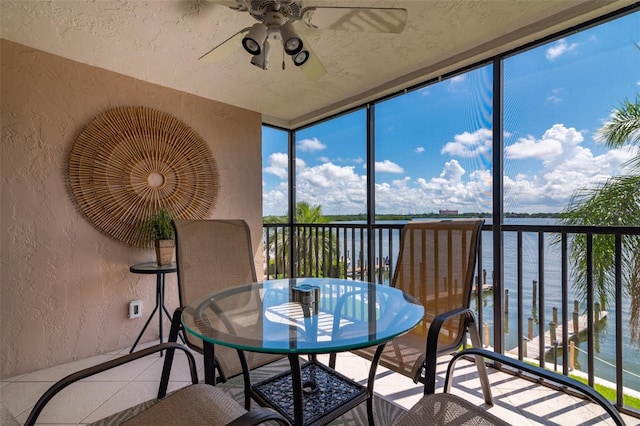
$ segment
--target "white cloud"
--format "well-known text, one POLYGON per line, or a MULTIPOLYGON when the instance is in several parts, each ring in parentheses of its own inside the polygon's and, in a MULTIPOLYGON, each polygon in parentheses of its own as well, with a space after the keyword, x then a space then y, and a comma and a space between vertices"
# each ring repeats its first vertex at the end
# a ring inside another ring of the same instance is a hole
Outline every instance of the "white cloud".
POLYGON ((399 173, 404 173, 404 169, 402 167, 395 163, 390 161, 391 160, 383 160, 385 161, 375 163, 375 170, 376 172, 399 173))
POLYGON ((548 129, 540 139, 536 139, 532 136, 523 137, 519 139, 512 145, 505 147, 505 159, 521 159, 534 158, 547 161, 551 161, 568 152, 573 152, 573 148, 582 143, 584 139, 581 133, 574 128, 567 128, 562 124, 555 124, 552 128, 548 129))
POLYGON ((552 61, 556 59, 566 53, 572 51, 578 47, 577 43, 568 44, 565 39, 561 39, 556 42, 545 51, 545 55, 547 59, 552 61))
POLYGON ((270 214, 275 215, 286 215, 287 211, 288 197, 288 191, 286 183, 283 183, 276 188, 267 192, 263 192, 263 209, 268 216, 270 214))
POLYGON ((265 167, 264 172, 275 175, 282 179, 287 178, 288 162, 288 155, 285 153, 274 153, 269 156, 269 166, 265 167))
MULTIPOLYGON (((452 208, 464 211, 487 211, 490 207, 490 192, 487 192, 487 175, 490 189, 490 173, 475 172, 465 180, 467 173, 457 160, 453 159, 445 163, 437 177, 412 179, 409 175, 387 182, 376 182, 376 204, 378 212, 436 212, 441 208, 452 208), (483 198, 487 198, 485 203, 488 207, 477 207, 483 198)), ((342 166, 329 163, 305 168, 298 171, 297 192, 297 199, 307 201, 313 204, 321 204, 325 214, 348 213, 361 213, 366 211, 366 174, 358 175, 353 166, 342 166)), ((265 201, 265 209, 273 203, 265 201)))
POLYGON ((447 142, 440 152, 443 154, 448 154, 453 156, 457 156, 465 158, 474 157, 480 155, 485 156, 490 155, 492 146, 492 131, 486 128, 482 128, 473 133, 466 132, 454 136, 454 142, 447 142))
POLYGON ((402 188, 407 187, 408 183, 409 184, 411 180, 412 179, 408 176, 404 178, 399 180, 393 180, 392 183, 393 187, 398 188, 402 188))
POLYGON ((321 205, 325 214, 348 213, 360 213, 366 211, 366 175, 359 175, 354 172, 355 166, 340 166, 330 163, 326 163, 317 166, 304 168, 298 172, 296 192, 297 200, 321 205))
POLYGON ((556 124, 546 131, 539 140, 531 136, 520 140, 505 150, 507 160, 514 160, 513 168, 518 171, 513 177, 506 175, 504 179, 505 201, 507 211, 538 212, 560 211, 564 208, 575 191, 582 188, 591 188, 613 176, 625 173, 622 166, 627 161, 637 155, 640 150, 638 147, 609 150, 600 155, 594 155, 592 151, 581 145, 584 139, 581 133, 572 128, 567 128, 560 124, 556 124), (525 173, 520 166, 526 164, 536 172, 525 173), (541 161, 540 167, 535 167, 535 160, 541 161))
POLYGON ((414 151, 415 153, 419 153, 419 154, 424 152, 425 150, 425 148, 423 147, 417 147, 414 151))
POLYGON ((315 137, 311 139, 304 139, 299 141, 297 145, 297 149, 303 152, 308 152, 324 150, 327 147, 315 137))
POLYGON ((538 141, 532 135, 527 137, 518 139, 518 141, 512 145, 505 147, 505 159, 523 159, 530 158, 549 159, 562 153, 562 147, 561 143, 555 140, 544 140, 538 141))
POLYGON ((466 74, 462 74, 455 76, 450 79, 451 84, 458 84, 463 83, 466 79, 466 74))
POLYGON ((445 166, 443 170, 439 177, 451 182, 459 182, 464 174, 466 173, 464 169, 458 163, 455 159, 445 163, 445 166))
POLYGON ((297 179, 299 184, 310 185, 325 188, 331 187, 338 183, 358 182, 362 178, 354 173, 354 166, 346 166, 342 167, 331 163, 325 163, 320 165, 312 167, 306 167, 299 170, 297 179))

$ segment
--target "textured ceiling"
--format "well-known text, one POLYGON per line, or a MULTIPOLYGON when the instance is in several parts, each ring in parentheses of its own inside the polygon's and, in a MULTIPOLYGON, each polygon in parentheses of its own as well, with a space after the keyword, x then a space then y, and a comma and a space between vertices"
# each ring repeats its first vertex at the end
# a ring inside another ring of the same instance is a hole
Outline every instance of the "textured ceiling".
POLYGON ((349 32, 307 28, 301 22, 294 25, 327 69, 327 74, 312 82, 286 58, 286 68, 282 70, 282 48, 272 49, 270 68, 266 71, 250 65, 250 56, 240 48, 221 61, 214 63, 199 61, 199 57, 240 30, 256 22, 248 13, 235 11, 214 2, 193 0, 173 1, 111 0, 89 1, 15 1, 1 0, 0 37, 24 45, 157 84, 262 113, 264 122, 287 128, 294 128, 405 87, 438 76, 631 4, 633 1, 523 0, 456 0, 392 1, 306 0, 303 6, 365 6, 406 8, 408 12, 407 25, 401 34, 349 32))

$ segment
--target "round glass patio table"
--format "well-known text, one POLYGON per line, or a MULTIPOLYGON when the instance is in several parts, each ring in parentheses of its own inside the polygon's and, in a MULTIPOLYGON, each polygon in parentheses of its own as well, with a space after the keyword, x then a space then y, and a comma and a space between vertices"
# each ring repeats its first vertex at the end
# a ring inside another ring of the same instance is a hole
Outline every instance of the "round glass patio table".
MULTIPOLYGON (((372 425, 373 380, 379 356, 386 342, 410 330, 419 324, 424 314, 424 307, 412 296, 392 287, 353 280, 326 278, 299 278, 272 280, 233 287, 204 297, 186 306, 183 311, 182 322, 187 331, 202 339, 205 345, 205 355, 217 344, 246 351, 288 355, 292 371, 274 377, 255 385, 250 384, 248 368, 244 369, 246 400, 246 406, 250 397, 279 411, 295 425, 325 424, 366 400, 369 420, 372 425), (315 355, 348 351, 378 345, 378 351, 371 365, 368 387, 363 387, 315 360, 315 355), (299 355, 310 355, 310 362, 300 366, 299 355), (346 397, 336 397, 334 389, 344 389, 346 397), (328 405, 327 398, 335 401, 334 406, 328 405)), ((205 369, 212 369, 213 363, 205 359, 205 369)), ((209 371, 205 376, 213 379, 213 372, 209 371)))

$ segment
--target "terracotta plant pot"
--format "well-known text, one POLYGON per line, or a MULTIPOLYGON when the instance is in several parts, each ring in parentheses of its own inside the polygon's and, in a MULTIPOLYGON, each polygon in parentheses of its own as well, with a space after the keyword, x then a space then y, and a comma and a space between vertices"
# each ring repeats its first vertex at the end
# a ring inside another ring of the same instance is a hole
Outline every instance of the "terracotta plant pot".
POLYGON ((155 240, 155 246, 157 262, 159 266, 170 265, 173 261, 175 246, 175 240, 155 240))

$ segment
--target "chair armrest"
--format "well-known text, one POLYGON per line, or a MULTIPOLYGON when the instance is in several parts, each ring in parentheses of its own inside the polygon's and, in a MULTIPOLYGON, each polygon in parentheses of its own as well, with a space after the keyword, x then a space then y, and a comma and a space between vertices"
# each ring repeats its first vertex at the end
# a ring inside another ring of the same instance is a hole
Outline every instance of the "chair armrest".
POLYGON ((290 424, 286 418, 279 413, 272 409, 264 407, 260 407, 258 408, 253 408, 245 414, 227 424, 227 426, 253 426, 269 421, 274 421, 283 426, 290 426, 290 424))
POLYGON ((191 376, 192 384, 198 384, 197 371, 194 357, 186 347, 176 343, 162 343, 100 364, 87 368, 71 374, 58 381, 54 384, 39 398, 26 421, 25 425, 31 426, 35 423, 37 418, 46 405, 55 395, 68 386, 80 380, 144 357, 157 352, 169 349, 180 349, 187 355, 191 376))
MULTIPOLYGON (((457 308, 450 311, 437 315, 434 319, 429 327, 426 344, 425 355, 425 372, 426 376, 425 381, 427 384, 432 383, 432 389, 428 389, 424 392, 430 394, 435 392, 435 373, 437 366, 437 357, 439 352, 438 347, 438 338, 442 327, 446 321, 456 318, 465 317, 466 322, 475 325, 475 319, 472 311, 468 308, 457 308)), ((420 372, 419 366, 415 366, 414 382, 417 383, 420 372)))
MULTIPOLYGON (((445 322, 452 319, 462 317, 466 317, 467 325, 468 326, 470 322, 475 324, 475 319, 472 309, 461 307, 440 314, 435 317, 430 326, 427 336, 427 351, 430 346, 436 348, 440 331, 445 322)), ((459 344, 455 344, 456 347, 459 344)))
POLYGON ((497 363, 509 366, 520 371, 539 378, 551 381, 563 387, 570 388, 582 394, 593 402, 601 406, 612 418, 617 425, 626 425, 618 411, 612 403, 592 388, 574 379, 521 361, 498 353, 479 348, 469 348, 455 354, 450 361, 447 371, 444 388, 445 392, 449 392, 453 378, 452 377, 455 364, 459 358, 472 355, 479 356, 492 360, 497 363))

